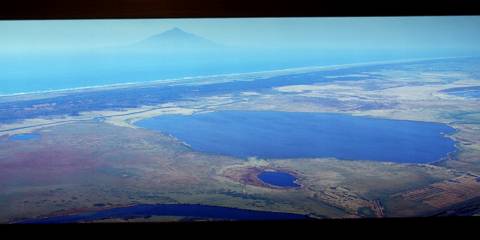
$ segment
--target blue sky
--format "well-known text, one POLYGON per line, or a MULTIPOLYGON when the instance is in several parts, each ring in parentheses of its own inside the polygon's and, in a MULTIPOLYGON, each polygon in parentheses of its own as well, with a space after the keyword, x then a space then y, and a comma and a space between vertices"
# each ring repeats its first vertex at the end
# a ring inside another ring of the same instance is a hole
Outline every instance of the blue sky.
POLYGON ((480 52, 480 16, 454 16, 452 17, 375 17, 353 18, 255 18, 243 19, 239 18, 225 19, 157 19, 135 20, 67 20, 33 21, 0 21, 0 51, 64 50, 71 48, 78 49, 128 45, 152 35, 160 33, 173 27, 178 27, 225 45, 243 47, 268 47, 275 48, 300 47, 326 49, 439 49, 462 50, 480 52))

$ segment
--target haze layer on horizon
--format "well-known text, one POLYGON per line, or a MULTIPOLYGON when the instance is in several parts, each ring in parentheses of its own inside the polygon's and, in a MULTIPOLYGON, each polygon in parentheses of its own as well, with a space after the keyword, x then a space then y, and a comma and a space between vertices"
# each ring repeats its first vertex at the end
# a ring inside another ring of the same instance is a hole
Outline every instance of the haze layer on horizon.
POLYGON ((374 17, 300 18, 249 18, 183 19, 69 20, 4 21, 0 21, 0 52, 19 52, 80 50, 96 48, 126 46, 167 30, 176 27, 226 46, 234 48, 253 48, 284 49, 301 48, 308 49, 343 50, 354 49, 370 50, 421 51, 445 51, 454 55, 458 53, 465 54, 480 54, 480 16, 441 16, 439 17, 374 17))

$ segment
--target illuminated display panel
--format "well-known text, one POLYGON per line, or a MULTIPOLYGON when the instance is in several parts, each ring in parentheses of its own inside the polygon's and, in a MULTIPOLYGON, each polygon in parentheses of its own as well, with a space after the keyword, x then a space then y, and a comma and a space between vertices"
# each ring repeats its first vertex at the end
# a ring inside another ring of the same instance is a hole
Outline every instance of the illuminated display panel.
POLYGON ((441 17, 348 17, 78 20, 0 20, 0 199, 0 223, 138 222, 164 222, 210 220, 295 220, 308 219, 479 215, 480 210, 470 207, 478 202, 480 193, 480 16, 445 16, 441 17))

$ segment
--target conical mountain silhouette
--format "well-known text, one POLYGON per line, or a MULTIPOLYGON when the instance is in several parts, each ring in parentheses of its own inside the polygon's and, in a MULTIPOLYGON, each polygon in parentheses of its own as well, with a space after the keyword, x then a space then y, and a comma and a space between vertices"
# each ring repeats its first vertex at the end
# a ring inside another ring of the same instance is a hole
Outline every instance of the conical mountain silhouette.
POLYGON ((183 49, 187 50, 192 49, 206 49, 217 48, 221 46, 214 42, 194 34, 186 32, 179 28, 175 27, 162 33, 151 36, 146 39, 141 41, 132 47, 138 48, 142 48, 164 50, 179 50, 183 49))

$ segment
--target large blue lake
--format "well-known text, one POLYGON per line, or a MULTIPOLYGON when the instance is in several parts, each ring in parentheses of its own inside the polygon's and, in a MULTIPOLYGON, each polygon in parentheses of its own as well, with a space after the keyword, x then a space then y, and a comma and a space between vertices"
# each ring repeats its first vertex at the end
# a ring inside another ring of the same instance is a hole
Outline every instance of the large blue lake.
POLYGON ((17 222, 26 224, 33 223, 37 224, 58 223, 67 223, 86 222, 98 220, 120 218, 124 219, 141 218, 147 218, 153 216, 173 216, 188 217, 204 219, 229 220, 293 220, 310 219, 305 215, 278 212, 258 211, 244 209, 204 205, 192 204, 139 204, 132 206, 108 209, 94 212, 88 212, 76 214, 43 218, 26 220, 17 222))
POLYGON ((426 163, 438 161, 448 153, 455 151, 454 141, 444 135, 453 134, 455 129, 443 124, 413 121, 392 120, 353 116, 341 114, 261 111, 223 111, 189 115, 165 115, 139 121, 136 125, 145 128, 172 135, 190 145, 194 150, 214 154, 230 155, 242 158, 255 156, 262 158, 294 158, 317 157, 332 157, 348 160, 361 160, 384 161, 403 163, 426 163))

